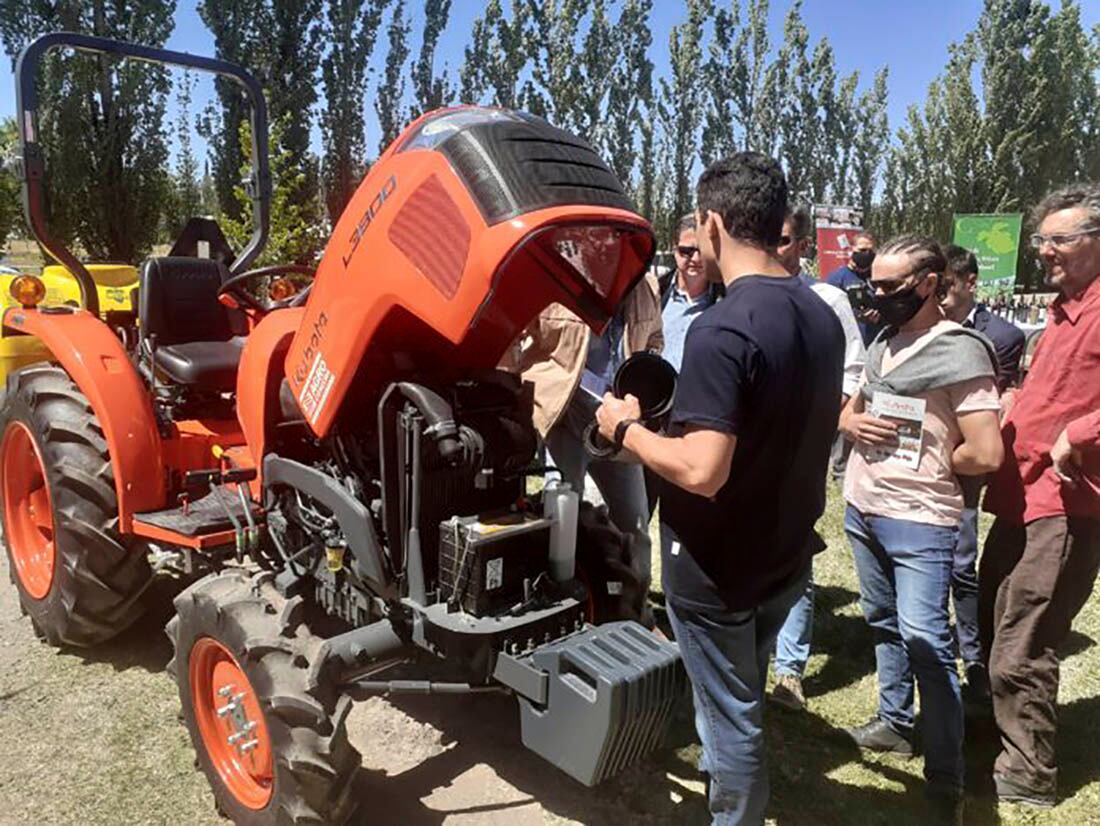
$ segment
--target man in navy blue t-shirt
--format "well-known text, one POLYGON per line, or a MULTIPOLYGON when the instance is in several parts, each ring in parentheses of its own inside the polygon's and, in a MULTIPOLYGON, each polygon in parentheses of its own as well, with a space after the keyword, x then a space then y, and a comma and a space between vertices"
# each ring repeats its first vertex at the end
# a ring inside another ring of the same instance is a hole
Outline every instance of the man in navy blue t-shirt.
POLYGON ((630 451, 662 478, 662 521, 675 536, 663 559, 663 582, 669 614, 694 691, 697 729, 703 746, 702 768, 710 776, 710 805, 714 824, 762 824, 768 793, 762 725, 764 691, 769 653, 790 607, 805 589, 815 545, 813 527, 825 507, 825 473, 839 412, 845 340, 841 326, 831 309, 799 278, 790 276, 776 255, 787 205, 787 184, 776 160, 748 151, 715 163, 702 174, 697 189, 697 237, 708 279, 724 282, 728 296, 698 317, 688 333, 669 437, 634 426, 639 413, 637 399, 606 396, 596 415, 603 435, 630 451))
POLYGON ((870 232, 861 231, 854 237, 852 249, 848 264, 837 269, 827 277, 827 283, 837 287, 849 294, 850 300, 855 296, 863 297, 852 302, 864 341, 865 346, 869 346, 883 326, 876 310, 864 305, 870 294, 868 283, 875 254, 875 238, 870 232))

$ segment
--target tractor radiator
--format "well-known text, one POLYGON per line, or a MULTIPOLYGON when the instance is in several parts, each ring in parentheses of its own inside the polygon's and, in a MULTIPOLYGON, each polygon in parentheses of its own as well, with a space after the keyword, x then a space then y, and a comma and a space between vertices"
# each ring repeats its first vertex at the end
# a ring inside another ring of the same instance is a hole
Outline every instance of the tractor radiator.
POLYGON ((656 636, 635 622, 616 622, 588 628, 579 633, 537 648, 530 657, 530 664, 548 676, 545 704, 519 697, 523 744, 585 785, 592 786, 616 774, 641 759, 661 745, 677 701, 688 687, 677 646, 656 636))

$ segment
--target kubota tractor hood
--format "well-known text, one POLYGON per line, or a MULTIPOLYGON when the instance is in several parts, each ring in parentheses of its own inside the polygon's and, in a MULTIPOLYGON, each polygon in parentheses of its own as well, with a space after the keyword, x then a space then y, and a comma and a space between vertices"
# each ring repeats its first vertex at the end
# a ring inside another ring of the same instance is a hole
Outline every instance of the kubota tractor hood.
POLYGON ((344 403, 371 404, 388 382, 401 375, 492 368, 526 325, 546 306, 557 301, 572 310, 593 327, 600 330, 648 266, 654 250, 653 230, 634 210, 621 184, 588 143, 533 116, 498 109, 463 107, 430 113, 412 124, 376 162, 339 220, 316 274, 305 317, 288 354, 285 370, 298 403, 314 431, 324 436, 344 403))

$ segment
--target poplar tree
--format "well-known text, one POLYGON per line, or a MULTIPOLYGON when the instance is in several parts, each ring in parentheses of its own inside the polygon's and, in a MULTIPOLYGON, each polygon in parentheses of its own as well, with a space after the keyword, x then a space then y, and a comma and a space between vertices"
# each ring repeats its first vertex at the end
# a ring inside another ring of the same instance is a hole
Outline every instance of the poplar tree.
POLYGON ((403 104, 405 90, 404 73, 405 65, 410 53, 408 38, 411 28, 405 9, 405 0, 396 0, 387 33, 389 47, 386 57, 383 77, 375 98, 375 108, 379 121, 380 130, 379 153, 383 152, 398 135, 404 125, 403 104))
MULTIPOLYGON (((660 80, 660 97, 658 105, 659 122, 663 132, 663 150, 669 178, 669 220, 694 209, 693 165, 700 148, 700 127, 702 119, 702 89, 698 79, 703 53, 702 43, 705 23, 712 13, 711 0, 687 0, 688 20, 671 28, 669 41, 670 75, 660 80)), ((661 227, 665 238, 669 233, 669 227, 661 227)))
POLYGON ((565 129, 575 129, 577 123, 582 73, 576 57, 578 49, 578 32, 588 4, 588 0, 527 0, 529 23, 526 32, 526 48, 531 64, 531 79, 524 85, 523 107, 532 113, 546 118, 555 125, 565 129))
POLYGON ((0 253, 4 252, 8 239, 21 223, 21 200, 19 183, 3 162, 16 151, 18 136, 14 118, 4 118, 0 123, 0 253))
POLYGON ((519 78, 528 61, 526 48, 528 12, 527 0, 515 0, 511 5, 511 20, 505 16, 500 0, 489 0, 484 12, 473 24, 471 42, 465 49, 463 65, 460 74, 460 100, 464 103, 489 103, 514 110, 519 104, 520 94, 519 78))
POLYGON ((619 62, 621 37, 630 35, 620 28, 615 31, 607 12, 606 0, 592 0, 592 7, 580 54, 575 111, 572 119, 574 128, 605 156, 609 145, 610 127, 607 118, 611 85, 608 81, 619 62))
POLYGON ((716 7, 713 18, 713 34, 709 48, 709 58, 702 70, 707 90, 706 111, 702 133, 700 154, 704 167, 716 159, 731 154, 737 144, 735 125, 737 118, 737 89, 747 75, 747 67, 741 63, 740 40, 737 33, 740 11, 740 0, 731 0, 730 9, 716 7))
MULTIPOLYGON (((44 60, 39 102, 38 137, 45 156, 48 223, 54 235, 64 243, 78 242, 90 259, 136 263, 148 253, 160 234, 164 207, 171 189, 166 169, 168 150, 163 118, 171 85, 167 70, 137 61, 122 61, 106 56, 64 51, 52 53, 44 60)), ((60 0, 48 3, 31 0, 4 0, 0 8, 0 37, 11 60, 35 37, 46 32, 65 30, 162 47, 173 30, 174 0, 60 0)))
POLYGON ((388 0, 327 0, 325 32, 328 48, 321 65, 325 102, 320 117, 323 149, 322 172, 327 213, 333 225, 338 220, 364 173, 366 164, 366 137, 364 117, 364 102, 367 96, 367 69, 388 0))
POLYGON ((172 191, 165 213, 165 229, 168 243, 172 243, 190 218, 203 214, 204 208, 198 175, 199 167, 194 153, 191 134, 192 102, 196 80, 191 71, 183 72, 176 85, 176 105, 177 113, 174 127, 176 142, 176 160, 174 173, 172 177, 172 191))
POLYGON ((421 45, 417 60, 412 64, 411 77, 415 101, 409 115, 409 120, 414 119, 422 114, 452 104, 455 94, 447 78, 446 66, 442 74, 436 74, 434 67, 434 58, 440 35, 446 27, 451 9, 451 0, 427 0, 424 9, 425 20, 421 45))
MULTIPOLYGON (((218 105, 204 113, 199 131, 209 144, 212 158, 212 173, 220 212, 236 220, 242 217, 240 205, 235 196, 240 170, 248 155, 242 153, 239 137, 241 125, 248 120, 249 104, 238 84, 223 78, 215 79, 218 105)), ((214 53, 219 58, 257 71, 259 23, 263 15, 263 0, 199 0, 196 9, 213 38, 214 53)))
POLYGON ((883 67, 876 73, 872 86, 861 95, 857 101, 855 118, 857 125, 855 130, 851 164, 852 190, 851 195, 867 216, 871 212, 880 173, 890 150, 890 139, 888 121, 888 69, 883 67))
POLYGON ((625 0, 615 29, 621 44, 611 76, 606 112, 606 160, 625 187, 630 185, 638 157, 641 152, 639 204, 644 210, 652 210, 652 157, 647 163, 646 154, 652 155, 654 102, 653 95, 653 64, 647 55, 652 41, 649 19, 652 9, 652 0, 625 0))

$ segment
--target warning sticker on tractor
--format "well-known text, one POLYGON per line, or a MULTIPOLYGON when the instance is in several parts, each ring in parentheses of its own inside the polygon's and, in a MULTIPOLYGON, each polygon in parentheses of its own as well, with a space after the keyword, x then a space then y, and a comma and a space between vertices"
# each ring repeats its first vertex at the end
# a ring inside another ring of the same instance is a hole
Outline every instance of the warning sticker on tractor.
POLYGON ((495 558, 490 560, 486 564, 486 581, 485 586, 486 590, 493 590, 500 587, 503 583, 503 558, 495 558))
POLYGON ((299 404, 308 421, 312 424, 316 422, 327 401, 335 380, 335 374, 329 370, 321 354, 318 353, 305 380, 299 399, 299 404))

